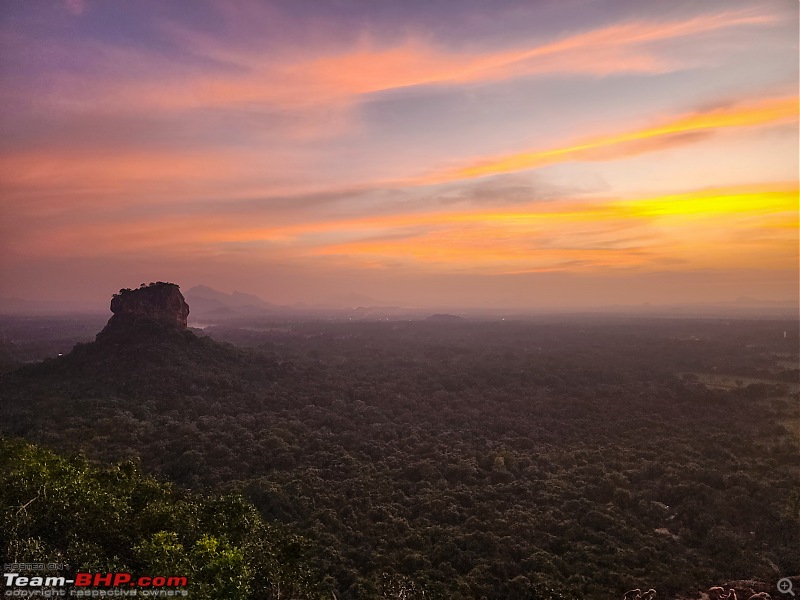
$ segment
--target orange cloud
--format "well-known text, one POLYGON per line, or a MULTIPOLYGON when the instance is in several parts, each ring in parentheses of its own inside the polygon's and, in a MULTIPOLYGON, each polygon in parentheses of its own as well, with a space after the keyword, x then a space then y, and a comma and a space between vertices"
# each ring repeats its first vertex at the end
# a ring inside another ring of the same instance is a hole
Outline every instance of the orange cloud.
POLYGON ((574 204, 561 203, 544 209, 540 206, 524 211, 481 212, 421 215, 414 218, 398 217, 383 221, 384 231, 415 223, 418 230, 401 239, 358 239, 359 232, 377 223, 363 220, 347 223, 326 224, 339 235, 347 231, 356 238, 340 243, 321 244, 311 249, 312 254, 373 263, 381 259, 422 268, 512 272, 528 270, 593 270, 609 267, 663 268, 663 264, 677 264, 683 267, 704 268, 744 267, 755 268, 787 268, 796 262, 797 235, 788 228, 796 219, 797 187, 765 187, 759 190, 715 190, 632 201, 614 201, 574 204), (730 235, 756 230, 761 233, 758 239, 732 246, 730 235))
POLYGON ((35 186, 40 183, 87 188, 137 184, 149 181, 163 181, 224 176, 233 173, 232 161, 221 156, 217 153, 195 154, 187 153, 123 152, 108 151, 103 153, 78 154, 63 152, 49 152, 0 155, 0 170, 2 184, 12 186, 35 186))
POLYGON ((523 152, 481 160, 474 163, 421 178, 424 182, 432 183, 522 171, 558 163, 580 161, 610 160, 658 150, 689 142, 720 129, 757 126, 796 120, 798 116, 798 97, 768 99, 756 102, 678 117, 659 125, 626 133, 586 139, 563 147, 523 152))
POLYGON ((353 267, 380 268, 385 264, 401 265, 424 271, 503 273, 534 271, 573 271, 590 272, 611 268, 650 270, 697 268, 791 269, 797 262, 797 185, 793 184, 735 189, 718 189, 636 200, 561 201, 502 210, 447 211, 334 220, 298 225, 263 225, 255 215, 241 216, 225 215, 178 217, 122 223, 83 223, 69 229, 60 225, 51 232, 34 231, 35 239, 17 239, 15 247, 29 255, 53 256, 142 255, 217 256, 246 249, 249 256, 263 255, 287 261, 322 260, 353 267))
POLYGON ((101 148, 71 152, 59 149, 0 154, 0 183, 6 208, 14 207, 19 214, 31 214, 77 210, 94 207, 104 210, 129 206, 141 207, 202 201, 208 199, 229 198, 268 193, 274 195, 301 192, 309 186, 293 177, 298 164, 291 164, 289 158, 276 153, 262 156, 252 152, 219 150, 213 148, 148 151, 124 148, 105 149, 101 148))

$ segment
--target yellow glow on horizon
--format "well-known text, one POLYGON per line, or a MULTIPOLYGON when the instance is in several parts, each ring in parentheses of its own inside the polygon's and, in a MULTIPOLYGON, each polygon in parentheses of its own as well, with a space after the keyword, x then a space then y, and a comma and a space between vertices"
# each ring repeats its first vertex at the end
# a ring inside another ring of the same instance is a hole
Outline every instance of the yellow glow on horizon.
POLYGON ((796 259, 797 187, 766 186, 759 190, 731 189, 711 190, 636 200, 615 200, 577 204, 555 203, 551 206, 533 206, 527 211, 518 210, 401 216, 368 223, 362 221, 331 223, 329 231, 352 233, 348 241, 315 244, 310 250, 313 255, 347 257, 355 261, 389 259, 438 268, 479 269, 587 270, 610 267, 671 268, 719 268, 726 267, 787 268, 796 259), (376 239, 362 234, 366 225, 374 236, 412 225, 418 227, 399 239, 376 239), (731 236, 743 238, 732 248, 731 236))
POLYGON ((654 217, 675 216, 690 217, 719 215, 756 214, 797 211, 798 205, 797 190, 765 189, 757 192, 738 192, 734 190, 727 192, 717 190, 659 197, 655 199, 618 202, 618 206, 626 208, 636 215, 654 217))
POLYGON ((457 210, 367 217, 270 226, 259 225, 254 215, 133 222, 104 226, 93 224, 58 231, 36 249, 45 254, 74 255, 78 252, 98 253, 142 251, 164 252, 166 247, 187 256, 196 255, 212 256, 245 247, 252 253, 289 260, 324 260, 343 267, 377 269, 398 266, 438 272, 512 273, 553 271, 595 273, 611 269, 625 269, 637 272, 696 269, 790 269, 797 266, 798 223, 798 190, 796 182, 747 188, 722 188, 632 200, 624 199, 565 200, 487 210, 457 210))

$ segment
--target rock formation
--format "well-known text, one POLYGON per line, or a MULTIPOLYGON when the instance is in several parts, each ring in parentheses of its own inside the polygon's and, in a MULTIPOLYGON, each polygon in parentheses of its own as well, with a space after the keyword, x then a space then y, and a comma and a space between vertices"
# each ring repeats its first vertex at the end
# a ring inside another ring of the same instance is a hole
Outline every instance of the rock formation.
POLYGON ((104 331, 136 324, 158 324, 166 328, 182 330, 186 330, 189 307, 179 289, 178 285, 171 283, 159 282, 143 285, 137 289, 124 289, 113 295, 110 308, 114 314, 109 321, 104 331))

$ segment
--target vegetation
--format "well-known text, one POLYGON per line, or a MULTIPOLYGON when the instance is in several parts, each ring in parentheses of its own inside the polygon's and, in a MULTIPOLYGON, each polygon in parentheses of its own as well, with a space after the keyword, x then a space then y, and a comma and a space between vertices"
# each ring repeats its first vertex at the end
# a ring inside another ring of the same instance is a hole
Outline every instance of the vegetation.
MULTIPOLYGON (((265 523, 309 540, 308 569, 331 585, 339 598, 523 598, 602 597, 634 587, 656 587, 663 596, 695 592, 727 579, 773 579, 800 571, 800 502, 797 466, 798 440, 791 427, 799 421, 795 379, 797 324, 774 321, 586 321, 581 322, 409 323, 261 323, 262 330, 215 330, 210 334, 248 349, 177 331, 134 333, 79 346, 68 356, 23 368, 3 376, 0 420, 8 433, 103 461, 140 460, 143 468, 192 491, 239 493, 254 504, 265 523), (701 381, 706 374, 759 378, 759 382, 712 389, 701 381)), ((106 552, 133 551, 125 560, 142 560, 145 537, 110 543, 106 552)), ((255 544, 226 533, 226 541, 246 557, 241 567, 258 572, 247 553, 255 544)), ((202 533, 217 538, 225 533, 210 515, 202 533)), ((179 540, 185 551, 203 537, 198 531, 179 540)), ((161 536, 153 543, 172 546, 175 538, 161 536)), ((30 489, 13 504, 19 506, 36 493, 30 489)))
MULTIPOLYGON (((141 283, 138 289, 153 288, 158 288, 164 286, 173 286, 179 289, 180 285, 169 282, 165 282, 159 281, 157 282, 150 282, 149 284, 141 283)), ((119 292, 112 295, 113 298, 124 295, 131 292, 136 291, 131 288, 121 288, 119 292)))
POLYGON ((97 572, 132 572, 139 576, 175 575, 188 577, 191 598, 214 599, 280 598, 280 592, 311 598, 321 597, 322 585, 312 575, 311 569, 303 560, 309 546, 305 540, 264 522, 250 503, 235 495, 192 496, 143 474, 134 461, 103 468, 91 467, 83 457, 64 458, 21 441, 0 438, 0 521, 3 530, 2 549, 3 562, 32 562, 67 563, 97 572))

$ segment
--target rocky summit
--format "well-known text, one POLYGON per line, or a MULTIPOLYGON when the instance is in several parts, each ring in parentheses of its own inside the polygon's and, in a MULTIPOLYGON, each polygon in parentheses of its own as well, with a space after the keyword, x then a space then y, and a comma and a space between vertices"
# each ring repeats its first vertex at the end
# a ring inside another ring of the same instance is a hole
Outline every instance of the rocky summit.
POLYGON ((137 289, 126 288, 113 295, 110 308, 114 314, 109 321, 106 329, 128 324, 146 322, 155 322, 167 327, 174 327, 182 330, 187 328, 187 320, 189 312, 189 307, 180 291, 179 286, 173 283, 157 282, 142 286, 137 289))

